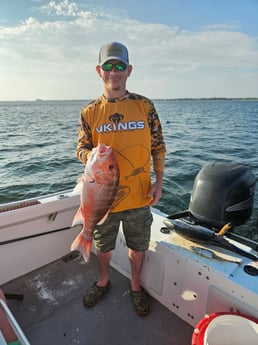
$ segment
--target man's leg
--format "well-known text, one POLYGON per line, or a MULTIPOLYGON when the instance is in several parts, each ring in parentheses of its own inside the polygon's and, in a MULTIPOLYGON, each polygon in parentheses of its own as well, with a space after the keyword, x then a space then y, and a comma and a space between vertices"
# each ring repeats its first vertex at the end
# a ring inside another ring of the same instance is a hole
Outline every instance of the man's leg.
POLYGON ((129 258, 131 265, 131 292, 130 292, 132 300, 136 313, 141 316, 147 315, 149 312, 150 307, 149 306, 149 301, 148 296, 144 289, 141 287, 140 282, 140 276, 141 274, 144 255, 144 252, 138 251, 136 251, 129 249, 129 258))
POLYGON ((112 251, 102 253, 104 252, 97 251, 97 255, 99 271, 99 277, 98 281, 94 283, 90 289, 83 295, 83 302, 86 307, 92 307, 98 303, 100 299, 104 296, 109 289, 110 288, 109 273, 109 265, 112 255, 112 251))
POLYGON ((112 257, 112 251, 115 247, 116 239, 120 221, 119 217, 115 214, 109 214, 109 216, 103 224, 96 227, 94 234, 94 239, 97 250, 97 259, 99 271, 99 278, 83 296, 83 301, 84 305, 88 307, 92 307, 99 302, 102 297, 106 294, 110 287, 109 274, 109 269, 110 261, 112 257))
POLYGON ((144 256, 144 252, 139 251, 135 251, 131 249, 129 249, 129 253, 128 253, 131 266, 131 289, 134 291, 139 291, 141 290, 140 281, 140 276, 142 268, 143 260, 144 256))
POLYGON ((98 262, 99 272, 99 278, 96 285, 102 287, 106 286, 109 280, 109 267, 112 256, 112 251, 106 252, 104 252, 104 253, 98 250, 97 253, 98 262))

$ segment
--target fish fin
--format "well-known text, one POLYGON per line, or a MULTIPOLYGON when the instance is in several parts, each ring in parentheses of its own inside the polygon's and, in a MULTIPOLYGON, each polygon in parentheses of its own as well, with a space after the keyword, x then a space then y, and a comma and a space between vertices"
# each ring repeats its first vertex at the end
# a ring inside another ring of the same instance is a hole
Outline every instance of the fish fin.
POLYGON ((96 224, 99 225, 103 224, 106 219, 107 219, 108 215, 110 212, 110 210, 108 210, 108 212, 103 216, 105 217, 101 217, 103 218, 96 224))
POLYGON ((73 219, 72 226, 73 227, 77 225, 83 225, 84 223, 82 214, 81 207, 79 207, 79 208, 73 219))
POLYGON ((78 192, 81 193, 83 186, 83 176, 81 176, 77 181, 77 183, 73 190, 74 193, 78 192))
POLYGON ((82 255, 86 263, 87 262, 88 262, 90 257, 92 246, 92 239, 87 240, 85 237, 85 236, 82 231, 76 238, 73 242, 71 246, 71 251, 79 251, 82 255))

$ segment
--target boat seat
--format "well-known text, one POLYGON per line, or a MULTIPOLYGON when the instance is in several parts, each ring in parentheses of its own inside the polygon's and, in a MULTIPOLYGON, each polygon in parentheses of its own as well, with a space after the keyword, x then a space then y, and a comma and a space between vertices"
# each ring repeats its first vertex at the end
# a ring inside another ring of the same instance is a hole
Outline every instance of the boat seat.
MULTIPOLYGON (((17 337, 22 345, 30 345, 30 344, 22 330, 19 325, 5 301, 1 298, 0 299, 0 308, 5 314, 7 318, 17 337)), ((4 338, 3 337, 1 330, 0 333, 0 345, 5 345, 7 344, 4 338)))

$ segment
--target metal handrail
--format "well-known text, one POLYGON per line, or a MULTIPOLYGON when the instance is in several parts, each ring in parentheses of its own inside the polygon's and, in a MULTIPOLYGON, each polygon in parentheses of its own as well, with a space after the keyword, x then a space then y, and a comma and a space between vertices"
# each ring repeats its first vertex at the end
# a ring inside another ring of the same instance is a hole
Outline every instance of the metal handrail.
POLYGON ((7 343, 4 338, 0 329, 0 345, 7 345, 7 343))
POLYGON ((22 330, 17 322, 9 308, 3 299, 0 298, 0 306, 3 310, 5 312, 6 316, 10 323, 14 331, 17 336, 18 340, 20 341, 21 345, 30 345, 30 344, 22 330))

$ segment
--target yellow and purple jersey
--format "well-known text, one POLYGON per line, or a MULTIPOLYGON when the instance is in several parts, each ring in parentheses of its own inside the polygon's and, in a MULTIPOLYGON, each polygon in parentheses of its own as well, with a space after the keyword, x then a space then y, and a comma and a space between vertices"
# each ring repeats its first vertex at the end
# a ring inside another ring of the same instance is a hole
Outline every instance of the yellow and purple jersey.
POLYGON ((84 108, 81 113, 78 135, 78 143, 76 151, 77 157, 84 163, 86 163, 88 155, 93 147, 95 147, 100 143, 111 146, 115 152, 118 161, 120 172, 120 179, 118 197, 119 201, 112 210, 112 212, 122 211, 127 209, 143 207, 150 204, 151 199, 148 195, 151 181, 150 177, 151 163, 151 156, 156 157, 153 161, 155 171, 164 171, 165 146, 160 121, 154 105, 148 98, 132 93, 127 92, 125 97, 113 99, 108 99, 104 96, 99 97, 84 108))

